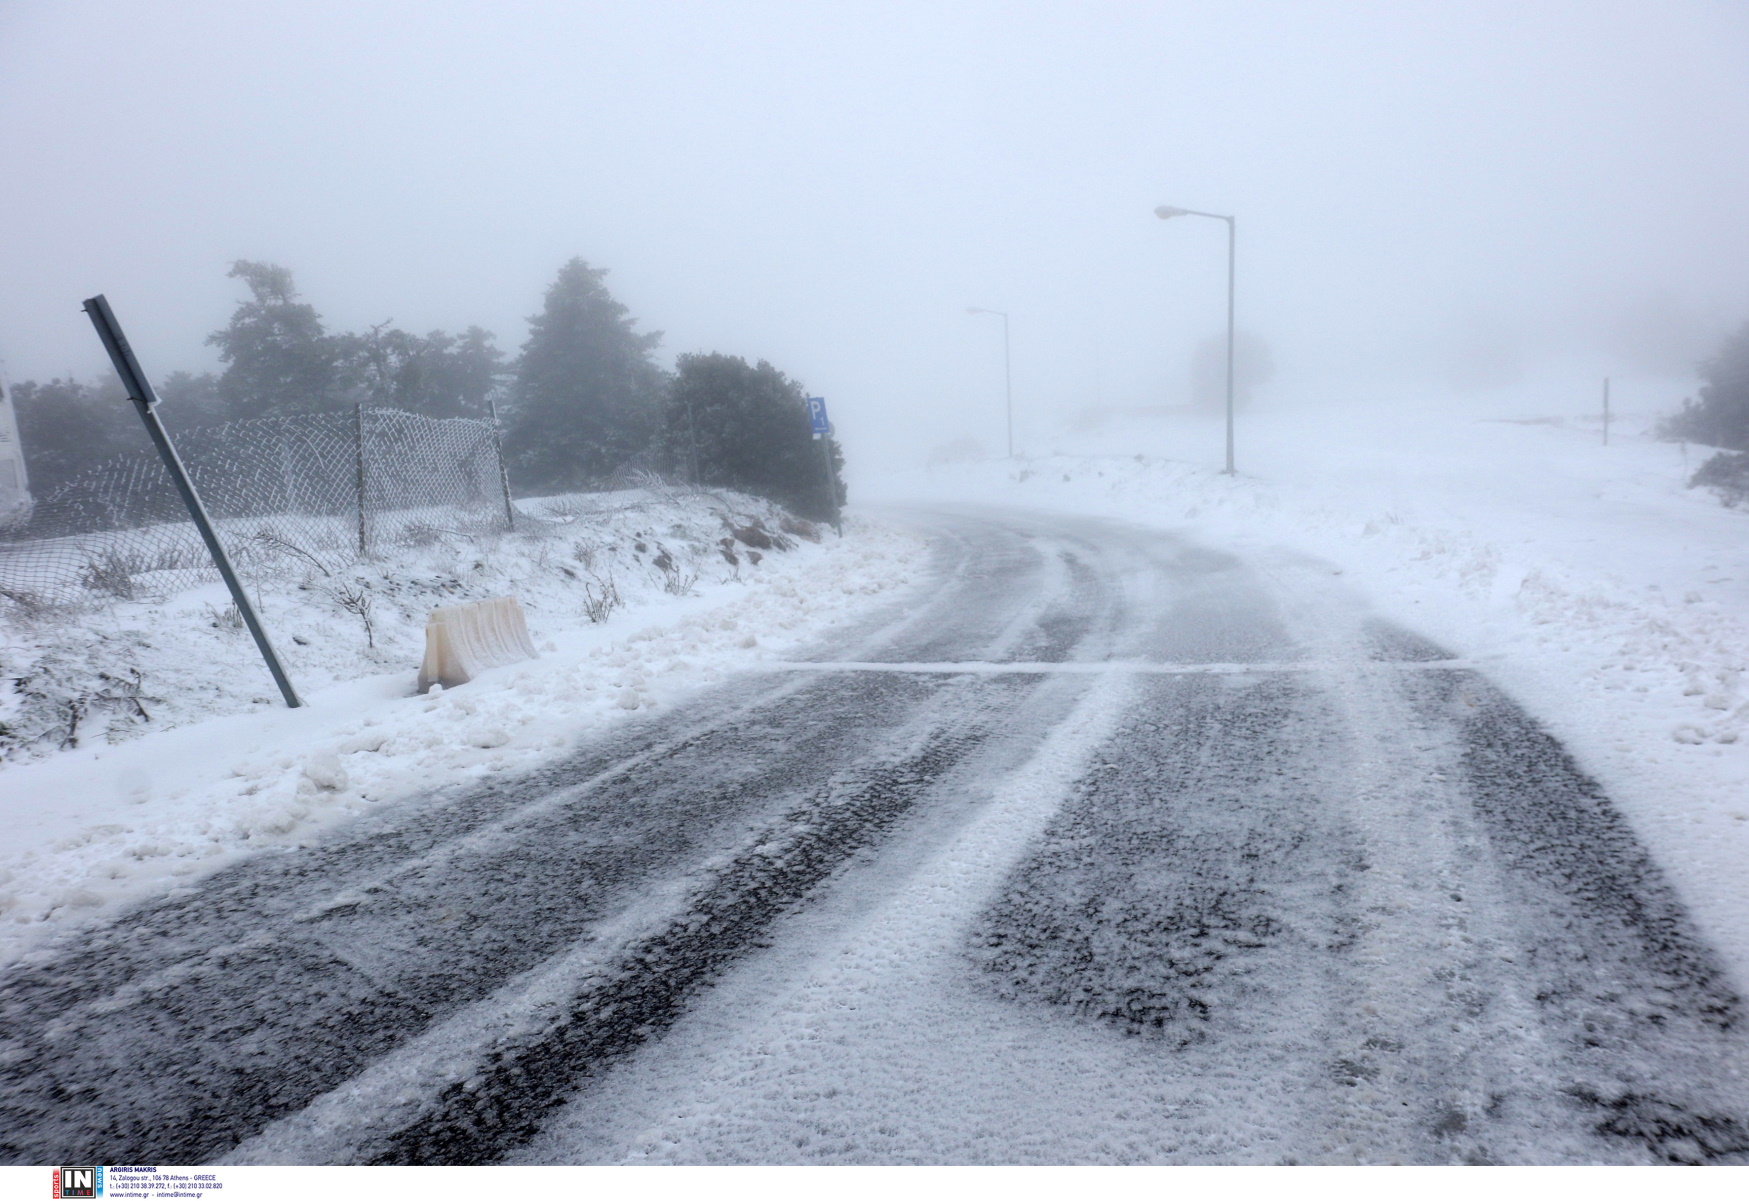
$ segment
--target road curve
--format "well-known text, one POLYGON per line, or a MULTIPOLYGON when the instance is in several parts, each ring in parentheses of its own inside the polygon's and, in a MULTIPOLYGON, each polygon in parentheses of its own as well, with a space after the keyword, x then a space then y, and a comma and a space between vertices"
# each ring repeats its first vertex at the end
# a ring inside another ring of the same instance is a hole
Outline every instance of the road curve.
POLYGON ((772 664, 522 777, 436 793, 374 814, 301 851, 256 857, 100 930, 61 941, 0 977, 0 1156, 9 1162, 1264 1162, 1739 1162, 1749 1157, 1741 1000, 1669 885, 1605 794, 1549 735, 1470 665, 1369 615, 1324 566, 1282 555, 1251 563, 1168 535, 1088 519, 962 510, 908 513, 937 547, 928 585, 795 664, 772 664))

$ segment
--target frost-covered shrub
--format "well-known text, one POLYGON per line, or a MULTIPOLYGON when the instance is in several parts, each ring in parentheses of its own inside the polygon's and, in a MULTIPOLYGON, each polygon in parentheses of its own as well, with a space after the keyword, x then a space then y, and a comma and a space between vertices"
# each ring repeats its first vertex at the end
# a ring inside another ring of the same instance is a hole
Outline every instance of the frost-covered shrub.
POLYGON ((132 735, 135 726, 152 721, 145 702, 158 703, 162 698, 146 694, 143 675, 136 666, 96 666, 105 656, 114 656, 117 648, 99 645, 40 656, 11 681, 12 695, 7 698, 8 719, 0 725, 0 762, 10 762, 46 748, 72 749, 93 732, 117 743, 132 735), (93 729, 98 716, 108 717, 107 725, 93 729))
POLYGON ((1711 457, 1690 477, 1690 486, 1704 486, 1713 489, 1727 507, 1735 507, 1749 498, 1749 454, 1725 451, 1711 457))
POLYGON ((81 573, 80 581, 90 592, 112 596, 124 600, 132 600, 135 596, 133 573, 142 567, 132 557, 110 551, 90 559, 81 573))
POLYGON ((702 486, 730 488, 764 497, 807 519, 831 520, 846 498, 842 478, 843 454, 837 441, 828 437, 824 456, 812 433, 806 396, 801 386, 765 361, 750 366, 744 359, 724 354, 681 354, 664 413, 664 447, 675 468, 702 486), (835 480, 827 482, 825 454, 832 456, 835 480))

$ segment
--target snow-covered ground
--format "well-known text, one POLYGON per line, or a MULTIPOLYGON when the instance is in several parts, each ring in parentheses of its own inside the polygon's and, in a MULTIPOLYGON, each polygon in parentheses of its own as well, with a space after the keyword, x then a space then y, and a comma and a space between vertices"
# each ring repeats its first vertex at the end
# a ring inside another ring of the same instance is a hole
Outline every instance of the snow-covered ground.
MULTIPOLYGON (((293 845, 361 809, 445 783, 524 768, 648 704, 666 704, 760 659, 781 657, 913 580, 926 552, 922 539, 871 506, 846 534, 730 570, 715 549, 726 529, 722 504, 707 497, 614 494, 569 513, 575 532, 479 547, 459 539, 369 567, 378 597, 372 650, 359 620, 324 592, 267 594, 267 615, 311 706, 296 712, 279 707, 243 633, 224 624, 218 588, 115 609, 56 644, 20 626, 7 629, 7 674, 27 651, 95 668, 99 661, 140 665, 150 726, 113 704, 87 718, 77 750, 38 741, 38 759, 0 766, 0 818, 12 834, 0 855, 0 962, 49 934, 104 915, 118 902, 183 886, 244 852, 293 845), (451 600, 508 593, 522 597, 541 657, 433 697, 412 695, 425 609, 451 600), (664 546, 700 572, 692 595, 671 595, 650 560, 664 546), (593 624, 585 609, 610 576, 626 606, 593 624)), ((1742 677, 1749 655, 1749 517, 1685 483, 1706 453, 1653 440, 1649 427, 1683 395, 1677 384, 1642 388, 1605 447, 1573 390, 1530 387, 1483 397, 1261 404, 1240 416, 1238 477, 1219 474, 1220 422, 1204 415, 1121 414, 1051 441, 1057 452, 1013 462, 965 461, 857 483, 860 500, 957 500, 1099 514, 1180 531, 1223 550, 1292 550, 1328 562, 1383 613, 1475 661, 1563 739, 1626 813, 1738 975, 1749 979, 1749 703, 1742 677)))
POLYGON ((529 767, 641 710, 670 703, 758 659, 783 655, 907 585, 926 548, 917 536, 852 518, 843 538, 782 536, 782 515, 766 503, 734 494, 663 490, 581 496, 524 505, 545 520, 516 535, 438 538, 332 576, 313 568, 300 580, 275 580, 262 591, 260 608, 307 707, 284 709, 245 631, 226 619, 222 585, 100 609, 12 619, 0 629, 3 671, 36 693, 13 689, 0 718, 12 728, 0 779, 0 965, 47 937, 101 919, 121 903, 182 888, 244 854, 298 845, 339 820, 428 789, 529 767), (414 690, 429 608, 502 594, 520 598, 540 657, 490 671, 464 686, 420 697, 414 690), (756 519, 778 540, 762 552, 733 536, 756 519), (371 597, 369 636, 357 611, 338 602, 347 591, 371 597), (76 745, 64 748, 69 701, 81 704, 76 745), (603 611, 604 589, 619 601, 603 611))
POLYGON ((1238 417, 1236 477, 1221 475, 1222 424, 1215 415, 1111 413, 1092 427, 1038 439, 1053 449, 1016 462, 960 460, 861 487, 892 499, 928 497, 1105 515, 1178 531, 1228 551, 1288 549, 1326 561, 1387 617, 1421 632, 1482 667, 1563 740, 1622 808, 1745 985, 1749 987, 1749 689, 1749 516, 1685 482, 1710 451, 1655 440, 1652 425, 1681 402, 1683 381, 1645 381, 1621 388, 1609 445, 1603 445, 1597 414, 1585 412, 1594 386, 1553 381, 1485 394, 1262 403, 1238 417))
MULTIPOLYGON (((1406 781, 1447 788, 1416 728, 1337 706, 1358 722, 1354 771, 1319 792, 1369 841, 1368 873, 1353 902, 1375 915, 1361 1004, 1331 1005, 1342 1020, 1308 1027, 1300 1008, 1316 989, 1283 986, 1238 1029, 1286 1031, 1283 1043, 1249 1036, 1176 1057, 1120 1051, 1109 1030, 1064 1027, 966 983, 965 936, 1078 791, 1090 754, 1183 669, 1205 670, 1195 608, 1144 610, 1148 587, 1107 590, 1148 643, 1088 632, 1066 662, 1030 641, 1071 581, 1053 539, 1099 544, 1104 579, 1138 579, 1161 549, 1197 543, 1242 557, 1252 588, 1230 582, 1213 617, 1241 614, 1263 629, 1277 603, 1284 644, 1327 647, 1320 669, 1366 655, 1355 599, 1483 670, 1563 740, 1631 821, 1741 985, 1749 979, 1749 805, 1743 797, 1749 704, 1741 685, 1748 585, 1736 547, 1749 517, 1684 484, 1705 453, 1653 441, 1648 430, 1676 389, 1619 421, 1609 446, 1556 390, 1527 389, 1458 401, 1258 406, 1240 424, 1240 475, 1219 474, 1220 422, 1188 414, 1131 414, 1060 436, 1054 451, 1013 462, 962 461, 857 485, 868 506, 847 533, 728 567, 719 541, 751 518, 780 519, 743 498, 628 493, 579 501, 540 535, 420 546, 355 572, 379 600, 374 650, 328 580, 267 596, 270 620, 294 639, 293 668, 314 704, 306 711, 250 702, 265 680, 208 596, 172 596, 22 647, 39 658, 132 647, 155 718, 93 730, 84 745, 0 769, 1 814, 24 836, 4 853, 10 906, 0 951, 13 958, 134 898, 176 890, 239 856, 299 845, 340 819, 438 787, 526 769, 647 706, 671 706, 707 683, 781 661, 924 579, 930 525, 970 545, 977 517, 911 520, 882 501, 1029 507, 1049 517, 1000 517, 1013 541, 912 606, 889 662, 814 663, 815 670, 914 669, 927 659, 1001 660, 1101 679, 1044 697, 963 771, 989 794, 978 813, 945 805, 841 882, 692 1009, 684 1022, 562 1113, 523 1157, 567 1162, 915 1158, 1245 1159, 1264 1153, 1421 1162, 1456 1147, 1412 1113, 1382 1124, 1377 1091, 1343 1091, 1373 1071, 1366 1048, 1405 1049, 1405 1097, 1421 1072, 1479 1114, 1488 1094, 1441 1074, 1473 1049, 1532 1098, 1558 1096, 1564 1075, 1526 1084, 1541 1054, 1510 974, 1490 975, 1486 864, 1472 880, 1461 813, 1424 806, 1406 781), (423 612, 430 604, 506 591, 523 597, 543 656, 427 698, 411 695, 423 612), (1437 1016, 1448 976, 1491 992, 1499 1019, 1484 1040, 1413 1035, 1437 1016), (610 577, 626 605, 596 624, 588 615, 610 577), (1156 1136, 1183 1104, 1191 1143, 1171 1148, 1156 1136), (1471 906, 1462 935, 1429 894, 1471 906)), ((380 1097, 435 1093, 525 1023, 539 1049, 549 994, 599 969, 592 946, 468 1004, 243 1151, 276 1160, 309 1157, 303 1138, 353 1140, 370 1120, 402 1120, 380 1097)), ((1586 1158, 1581 1146, 1536 1140, 1537 1121, 1492 1148, 1508 1160, 1586 1158)), ((789 845, 755 822, 741 851, 768 865, 789 845)), ((1533 841, 1555 876, 1571 849, 1558 821, 1533 841)), ((635 780, 615 813, 670 814, 635 780)), ((1312 840, 1266 858, 1289 867, 1332 850, 1312 840)), ((1288 777, 1251 739, 1236 761, 1288 777)), ((672 768, 687 795, 710 762, 672 768)), ((373 938, 393 920, 364 913, 358 928, 373 938)), ((1557 803, 1527 787, 1524 811, 1557 803)), ((794 846, 824 835, 803 819, 794 846)), ((693 961, 663 959, 665 981, 693 961)))

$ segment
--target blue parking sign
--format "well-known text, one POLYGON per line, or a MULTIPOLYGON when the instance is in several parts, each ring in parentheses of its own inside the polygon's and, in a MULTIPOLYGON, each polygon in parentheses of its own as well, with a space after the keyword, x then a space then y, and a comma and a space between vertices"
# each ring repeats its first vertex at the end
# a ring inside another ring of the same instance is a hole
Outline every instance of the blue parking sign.
POLYGON ((816 397, 807 397, 807 403, 812 431, 816 435, 829 433, 830 425, 827 415, 824 398, 816 397))

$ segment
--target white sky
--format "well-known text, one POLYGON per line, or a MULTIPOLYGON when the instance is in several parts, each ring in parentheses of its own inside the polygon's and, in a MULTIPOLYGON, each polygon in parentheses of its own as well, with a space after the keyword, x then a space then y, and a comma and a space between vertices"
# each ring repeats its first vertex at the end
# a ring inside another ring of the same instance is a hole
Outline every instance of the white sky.
POLYGON ((150 372, 214 365, 203 335, 224 323, 241 290, 224 272, 235 257, 283 263, 334 329, 392 318, 414 331, 484 324, 513 352, 558 264, 574 254, 613 271, 608 284, 672 353, 708 349, 766 358, 830 399, 850 454, 889 460, 967 434, 1000 446, 1000 323, 964 313, 969 304, 1013 313, 1015 398, 1023 440, 1085 405, 1182 403, 1191 348, 1223 327, 1225 233, 1217 222, 1155 220, 1161 202, 1239 215, 1240 325, 1267 339, 1279 368, 1270 403, 1409 378, 1437 385, 1478 348, 1584 358, 1600 371, 1644 369, 1658 350, 1680 361, 1749 313, 1749 6, 1723 2, 990 4, 95 3, 0 0, 0 357, 11 380, 105 369, 79 301, 107 292, 150 372))

